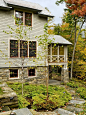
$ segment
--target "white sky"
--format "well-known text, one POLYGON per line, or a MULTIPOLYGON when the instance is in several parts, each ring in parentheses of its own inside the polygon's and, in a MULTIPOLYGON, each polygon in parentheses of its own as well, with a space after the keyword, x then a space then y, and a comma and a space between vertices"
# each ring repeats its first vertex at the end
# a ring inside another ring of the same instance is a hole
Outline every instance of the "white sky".
POLYGON ((63 16, 64 12, 65 4, 61 4, 58 6, 55 4, 56 0, 26 0, 24 1, 34 2, 32 3, 37 3, 44 7, 44 8, 47 7, 51 13, 51 14, 55 16, 54 19, 54 23, 57 24, 61 24, 62 21, 61 18, 63 16))

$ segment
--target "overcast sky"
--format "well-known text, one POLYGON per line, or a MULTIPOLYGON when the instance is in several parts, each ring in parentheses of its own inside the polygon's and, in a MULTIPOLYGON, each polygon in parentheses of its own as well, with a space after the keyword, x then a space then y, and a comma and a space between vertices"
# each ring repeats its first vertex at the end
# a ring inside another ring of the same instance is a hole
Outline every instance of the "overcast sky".
POLYGON ((26 0, 24 1, 34 2, 32 3, 37 3, 44 7, 44 8, 47 7, 51 13, 52 14, 55 16, 54 19, 54 23, 57 24, 61 24, 62 21, 61 18, 63 16, 64 12, 65 4, 62 4, 58 6, 55 4, 56 0, 26 0))

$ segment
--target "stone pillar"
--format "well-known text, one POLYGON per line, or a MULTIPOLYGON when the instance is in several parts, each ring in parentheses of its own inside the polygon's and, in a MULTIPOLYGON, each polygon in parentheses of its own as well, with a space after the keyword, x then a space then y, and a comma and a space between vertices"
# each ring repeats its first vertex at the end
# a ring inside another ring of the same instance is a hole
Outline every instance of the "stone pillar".
POLYGON ((65 83, 69 82, 69 74, 68 69, 65 65, 62 69, 61 74, 61 81, 63 81, 65 83), (65 67, 66 67, 66 68, 65 69, 65 67))

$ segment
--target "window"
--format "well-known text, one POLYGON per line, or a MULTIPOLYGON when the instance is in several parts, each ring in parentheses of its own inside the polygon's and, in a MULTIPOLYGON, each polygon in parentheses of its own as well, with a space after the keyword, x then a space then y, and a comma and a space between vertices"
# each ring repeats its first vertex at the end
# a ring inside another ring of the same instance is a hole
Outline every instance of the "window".
POLYGON ((36 41, 30 41, 29 44, 29 57, 36 57, 36 41))
POLYGON ((16 11, 15 13, 16 21, 15 23, 18 24, 22 25, 23 23, 23 12, 16 11))
POLYGON ((28 72, 28 76, 35 76, 35 69, 29 69, 28 72))
POLYGON ((56 44, 52 44, 52 55, 57 55, 58 47, 58 45, 56 44))
POLYGON ((28 57, 28 48, 27 41, 20 40, 20 57, 28 57))
POLYGON ((16 40, 10 40, 10 57, 18 57, 18 41, 16 40))
POLYGON ((10 69, 10 78, 18 78, 18 69, 10 69))
POLYGON ((64 55, 64 47, 63 46, 59 46, 59 55, 64 55))
POLYGON ((30 13, 25 13, 25 25, 32 26, 32 14, 30 13))
POLYGON ((25 25, 32 26, 32 13, 30 13, 19 11, 15 11, 15 15, 16 19, 15 24, 23 25, 24 24, 25 25))
POLYGON ((23 40, 17 41, 19 40, 10 40, 10 57, 28 57, 28 48, 29 50, 29 57, 36 57, 36 41, 30 41, 29 44, 29 49, 28 46, 28 41, 23 40), (21 45, 18 45, 19 44, 21 45))

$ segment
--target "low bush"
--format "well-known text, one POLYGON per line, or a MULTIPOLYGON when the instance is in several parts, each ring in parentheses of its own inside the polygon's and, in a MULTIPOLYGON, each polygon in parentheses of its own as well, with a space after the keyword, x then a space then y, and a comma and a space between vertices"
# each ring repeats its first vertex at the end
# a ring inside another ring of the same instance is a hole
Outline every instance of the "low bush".
POLYGON ((72 81, 71 81, 67 83, 67 86, 69 86, 73 88, 77 88, 83 85, 80 84, 80 83, 72 81))
POLYGON ((75 91, 80 94, 80 96, 86 100, 86 88, 84 87, 80 87, 75 91))
POLYGON ((18 102, 19 108, 24 108, 29 105, 30 105, 30 102, 29 102, 24 98, 20 95, 18 95, 18 102))
POLYGON ((19 94, 22 94, 22 85, 20 83, 16 83, 14 84, 8 84, 12 89, 16 91, 16 92, 19 96, 18 95, 19 104, 19 108, 25 107, 29 105, 29 107, 30 107, 36 110, 41 110, 39 109, 43 110, 41 109, 46 110, 52 110, 59 107, 64 106, 70 99, 71 101, 71 96, 65 89, 61 87, 53 86, 49 85, 48 90, 48 94, 49 96, 47 101, 47 90, 45 85, 31 85, 30 83, 30 85, 27 83, 24 84, 24 98, 19 94))

